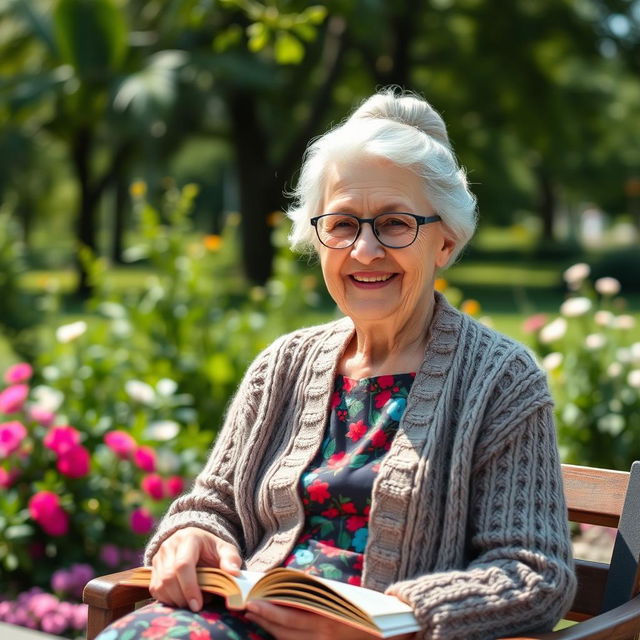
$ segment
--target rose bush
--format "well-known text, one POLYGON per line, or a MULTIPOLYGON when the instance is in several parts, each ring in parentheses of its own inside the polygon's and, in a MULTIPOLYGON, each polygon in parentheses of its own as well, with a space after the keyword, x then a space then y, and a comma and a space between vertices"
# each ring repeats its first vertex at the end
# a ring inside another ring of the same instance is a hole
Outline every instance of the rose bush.
MULTIPOLYGON (((141 547, 168 503, 185 489, 202 465, 216 433, 226 403, 251 358, 278 335, 299 325, 303 316, 312 323, 334 313, 319 291, 321 278, 286 252, 276 258, 276 276, 263 287, 249 287, 235 274, 238 218, 231 215, 221 235, 200 237, 192 228, 187 212, 197 192, 192 187, 170 193, 158 211, 141 198, 135 200, 139 222, 127 255, 145 275, 143 284, 129 289, 115 288, 107 278, 105 261, 84 255, 95 289, 82 318, 64 316, 62 300, 53 290, 40 305, 43 310, 32 362, 20 362, 1 374, 0 399, 0 620, 73 636, 77 631, 82 609, 75 610, 82 587, 94 575, 140 564, 141 547)), ((277 242, 286 245, 286 229, 274 227, 277 242)))
POLYGON ((635 319, 627 313, 625 300, 619 294, 621 286, 613 277, 603 277, 590 282, 590 265, 578 262, 563 273, 570 294, 560 307, 560 315, 554 318, 543 317, 539 314, 528 319, 524 328, 532 334, 534 347, 548 373, 556 406, 556 415, 562 459, 567 462, 627 470, 632 462, 640 458, 640 341, 634 341, 635 319))

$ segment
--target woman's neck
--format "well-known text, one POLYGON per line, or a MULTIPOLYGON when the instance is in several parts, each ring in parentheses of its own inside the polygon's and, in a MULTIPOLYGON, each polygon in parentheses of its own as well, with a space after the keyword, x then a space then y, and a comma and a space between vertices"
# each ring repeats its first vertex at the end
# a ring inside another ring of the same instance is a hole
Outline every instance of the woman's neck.
POLYGON ((435 305, 431 304, 424 314, 420 314, 403 326, 393 326, 388 323, 378 323, 356 324, 355 333, 340 361, 338 368, 339 373, 351 378, 358 379, 380 375, 413 372, 418 370, 424 358, 424 354, 429 335, 429 329, 433 315, 435 305))

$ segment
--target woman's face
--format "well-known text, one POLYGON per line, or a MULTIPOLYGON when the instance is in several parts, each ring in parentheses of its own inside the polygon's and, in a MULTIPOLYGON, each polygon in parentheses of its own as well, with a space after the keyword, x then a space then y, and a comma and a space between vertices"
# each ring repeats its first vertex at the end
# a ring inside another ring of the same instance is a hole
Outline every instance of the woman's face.
MULTIPOLYGON (((447 263, 455 244, 445 233, 441 222, 419 226, 418 236, 413 244, 401 249, 389 249, 380 244, 374 234, 371 225, 364 224, 356 241, 350 248, 332 249, 319 244, 318 251, 327 288, 342 312, 352 318, 356 325, 388 323, 390 327, 403 327, 408 324, 424 322, 433 304, 433 287, 437 269, 447 263)), ((351 162, 335 163, 328 168, 322 213, 349 213, 362 218, 370 218, 384 212, 405 212, 428 216, 436 213, 424 194, 423 182, 415 173, 381 158, 365 157, 351 162)))

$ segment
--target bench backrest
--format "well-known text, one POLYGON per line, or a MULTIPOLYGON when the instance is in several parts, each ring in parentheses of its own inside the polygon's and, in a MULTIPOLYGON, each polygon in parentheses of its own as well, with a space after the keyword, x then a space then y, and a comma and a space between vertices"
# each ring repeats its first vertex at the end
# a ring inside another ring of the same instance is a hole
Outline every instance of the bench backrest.
POLYGON ((629 600, 640 591, 640 462, 634 462, 630 472, 623 472, 562 464, 563 482, 571 522, 600 525, 617 528, 617 533, 611 560, 609 564, 576 559, 578 582, 578 592, 571 611, 567 617, 574 620, 583 620, 609 610, 629 600))

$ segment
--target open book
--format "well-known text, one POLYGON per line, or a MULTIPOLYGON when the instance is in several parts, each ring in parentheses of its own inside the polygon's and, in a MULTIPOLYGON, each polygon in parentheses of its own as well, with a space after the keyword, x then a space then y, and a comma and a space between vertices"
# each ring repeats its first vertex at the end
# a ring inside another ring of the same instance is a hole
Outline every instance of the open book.
MULTIPOLYGON (((369 632, 381 638, 386 638, 419 630, 419 626, 411 608, 397 598, 368 589, 310 575, 294 569, 276 568, 265 573, 248 571, 241 571, 241 576, 233 576, 218 568, 196 567, 201 590, 225 597, 227 608, 241 611, 250 600, 266 600, 275 604, 295 607, 319 614, 369 632)), ((120 583, 132 586, 148 586, 151 573, 149 568, 136 569, 131 578, 120 583)))

